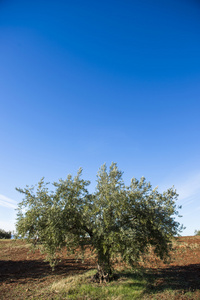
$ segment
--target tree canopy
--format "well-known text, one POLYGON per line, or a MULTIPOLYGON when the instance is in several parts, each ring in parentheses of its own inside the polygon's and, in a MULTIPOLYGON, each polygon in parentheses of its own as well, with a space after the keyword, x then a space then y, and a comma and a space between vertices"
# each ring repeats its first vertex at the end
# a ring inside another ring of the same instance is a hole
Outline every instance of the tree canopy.
POLYGON ((178 194, 174 188, 170 188, 166 191, 162 193, 158 192, 157 188, 153 189, 150 183, 146 181, 144 177, 139 180, 133 178, 129 186, 126 186, 122 178, 123 173, 118 168, 116 163, 112 163, 108 171, 105 163, 100 169, 97 175, 97 185, 94 193, 89 193, 88 189, 89 181, 82 179, 82 170, 80 169, 74 179, 70 174, 65 181, 61 179, 53 184, 54 190, 50 191, 43 178, 35 187, 17 188, 19 192, 24 194, 24 200, 19 204, 18 211, 18 215, 16 227, 18 235, 26 237, 29 242, 36 243, 38 240, 52 265, 56 264, 56 255, 64 246, 69 250, 75 250, 89 243, 96 253, 97 257, 97 271, 96 279, 100 281, 105 281, 110 279, 112 275, 112 259, 119 253, 122 259, 133 266, 143 254, 147 252, 150 246, 153 246, 156 254, 163 260, 168 257, 172 238, 181 231, 181 227, 175 218, 178 214, 176 203, 178 194))

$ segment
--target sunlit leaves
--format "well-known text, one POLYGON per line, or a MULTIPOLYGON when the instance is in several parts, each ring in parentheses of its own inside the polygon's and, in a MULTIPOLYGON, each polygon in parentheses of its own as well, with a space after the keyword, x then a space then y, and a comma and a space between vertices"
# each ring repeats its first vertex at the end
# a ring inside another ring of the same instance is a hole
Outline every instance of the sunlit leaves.
POLYGON ((97 185, 94 194, 89 193, 87 188, 90 182, 81 178, 82 172, 81 168, 74 178, 70 175, 64 180, 61 179, 57 182, 53 182, 53 191, 49 191, 48 184, 45 183, 43 178, 34 188, 16 189, 24 195, 24 199, 19 205, 17 227, 18 234, 32 242, 39 241, 48 259, 53 266, 56 262, 56 253, 65 246, 69 250, 76 250, 78 246, 82 247, 89 243, 96 251, 99 263, 103 265, 108 270, 112 264, 112 258, 120 253, 122 258, 129 263, 134 264, 139 258, 143 254, 148 250, 149 246, 153 246, 157 255, 164 259, 168 256, 170 248, 170 242, 173 236, 177 234, 181 228, 179 223, 175 221, 175 217, 178 213, 176 206, 177 194, 175 189, 171 188, 160 194, 157 188, 153 189, 150 183, 146 181, 144 177, 139 180, 132 178, 130 186, 126 186, 122 178, 123 173, 118 168, 116 163, 112 163, 108 171, 105 163, 100 169, 97 175, 97 185))

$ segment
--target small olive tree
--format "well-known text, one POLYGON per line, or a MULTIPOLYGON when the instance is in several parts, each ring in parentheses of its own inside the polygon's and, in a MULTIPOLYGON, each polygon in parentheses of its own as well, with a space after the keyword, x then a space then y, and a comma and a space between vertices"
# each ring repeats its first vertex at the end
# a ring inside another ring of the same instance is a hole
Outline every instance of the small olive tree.
POLYGON ((200 230, 195 230, 194 234, 197 236, 200 236, 200 230))
POLYGON ((96 190, 93 194, 89 193, 87 188, 90 182, 81 178, 82 171, 81 168, 73 179, 70 174, 66 179, 53 183, 54 191, 49 191, 47 186, 42 179, 36 187, 21 189, 16 189, 25 196, 23 201, 19 204, 18 211, 18 217, 16 226, 18 235, 26 237, 28 241, 35 243, 38 239, 48 257, 47 258, 52 266, 56 264, 56 253, 64 247, 70 250, 76 250, 78 246, 82 247, 89 243, 96 252, 97 256, 97 273, 95 277, 99 282, 111 280, 113 272, 112 265, 112 260, 117 254, 121 255, 122 259, 132 265, 134 265, 142 255, 148 251, 149 247, 153 245, 155 253, 163 260, 168 257, 172 238, 181 231, 181 225, 174 219, 178 213, 176 206, 177 194, 175 189, 171 188, 161 194, 155 189, 142 177, 139 181, 133 177, 130 186, 126 186, 122 178, 122 173, 118 168, 116 163, 112 163, 108 171, 105 164, 101 167, 98 173, 96 190))

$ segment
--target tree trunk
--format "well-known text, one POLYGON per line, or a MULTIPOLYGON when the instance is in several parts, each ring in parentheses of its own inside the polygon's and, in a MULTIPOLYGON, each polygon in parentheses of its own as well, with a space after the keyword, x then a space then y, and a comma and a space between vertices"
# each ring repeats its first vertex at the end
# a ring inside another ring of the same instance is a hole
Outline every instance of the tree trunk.
POLYGON ((105 254, 103 251, 104 250, 99 250, 98 253, 97 274, 94 276, 95 281, 102 283, 104 282, 108 282, 111 280, 112 276, 112 270, 110 262, 110 254, 108 250, 105 254))

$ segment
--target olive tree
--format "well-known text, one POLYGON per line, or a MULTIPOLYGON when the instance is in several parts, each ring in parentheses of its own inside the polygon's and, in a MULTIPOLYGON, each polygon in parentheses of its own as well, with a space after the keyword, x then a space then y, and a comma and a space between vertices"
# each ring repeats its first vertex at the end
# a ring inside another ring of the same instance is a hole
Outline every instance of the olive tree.
POLYGON ((200 230, 195 230, 194 234, 197 236, 200 236, 200 230))
POLYGON ((36 187, 17 188, 18 191, 24 194, 24 200, 19 204, 18 211, 18 217, 16 226, 18 235, 26 237, 29 242, 35 243, 39 242, 47 256, 47 258, 52 266, 56 264, 56 254, 64 247, 70 250, 74 250, 89 243, 94 250, 97 256, 97 273, 95 277, 99 282, 111 280, 113 272, 112 263, 115 256, 120 254, 122 259, 133 266, 142 255, 148 252, 149 247, 153 246, 155 254, 164 260, 169 256, 172 238, 181 231, 181 227, 175 218, 178 213, 176 204, 177 196, 176 190, 171 188, 162 193, 158 192, 157 188, 153 189, 150 183, 147 182, 143 176, 140 180, 133 178, 129 186, 126 186, 122 178, 122 173, 118 168, 116 163, 112 163, 108 171, 105 163, 100 169, 97 176, 97 185, 94 193, 88 193, 88 186, 90 182, 81 178, 82 170, 80 169, 74 179, 70 174, 65 181, 61 179, 57 182, 53 182, 54 191, 49 191, 48 187, 43 178, 36 187))

